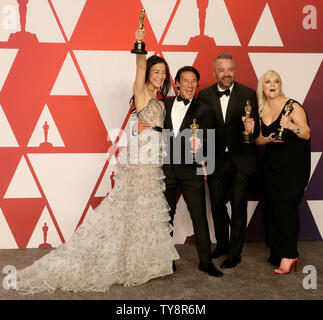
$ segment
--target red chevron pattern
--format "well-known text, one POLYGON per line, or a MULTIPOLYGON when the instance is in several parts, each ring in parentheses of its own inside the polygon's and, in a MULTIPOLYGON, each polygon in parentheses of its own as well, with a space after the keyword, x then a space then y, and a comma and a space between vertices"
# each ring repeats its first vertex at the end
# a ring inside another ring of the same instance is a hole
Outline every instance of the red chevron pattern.
MULTIPOLYGON (((46 246, 54 247, 70 238, 73 232, 110 191, 113 185, 113 166, 116 155, 109 148, 114 144, 116 150, 124 144, 123 130, 128 131, 130 124, 129 104, 134 76, 134 56, 130 54, 141 8, 146 8, 145 28, 147 32, 146 47, 150 54, 157 54, 167 58, 173 76, 183 64, 194 65, 201 73, 200 89, 213 83, 212 64, 215 56, 227 51, 234 56, 237 66, 237 80, 255 89, 259 75, 269 68, 277 70, 282 76, 285 94, 301 102, 308 112, 312 131, 312 174, 301 208, 301 240, 321 240, 323 236, 323 176, 321 111, 323 72, 323 32, 320 23, 323 13, 323 3, 310 4, 307 0, 243 0, 141 0, 108 1, 104 0, 3 0, 0 4, 0 125, 0 248, 18 248, 46 246)), ((185 205, 180 197, 175 222, 175 242, 182 243, 193 233, 185 205)), ((251 199, 248 208, 248 240, 262 240, 261 214, 257 199, 251 199)), ((176 89, 172 80, 174 94, 176 89)))

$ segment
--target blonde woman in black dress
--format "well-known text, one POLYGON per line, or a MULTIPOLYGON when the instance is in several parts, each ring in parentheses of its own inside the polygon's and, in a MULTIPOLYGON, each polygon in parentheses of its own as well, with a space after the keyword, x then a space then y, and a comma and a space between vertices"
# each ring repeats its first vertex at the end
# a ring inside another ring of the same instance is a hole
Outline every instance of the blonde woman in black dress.
POLYGON ((294 265, 297 271, 298 256, 297 246, 299 231, 299 217, 298 208, 307 185, 310 173, 310 129, 305 109, 299 103, 286 97, 283 92, 281 78, 277 72, 269 70, 260 77, 257 90, 261 131, 255 143, 265 146, 262 162, 262 170, 264 186, 264 207, 266 220, 267 242, 270 248, 269 262, 280 267, 273 271, 277 274, 288 274, 294 265), (275 138, 276 130, 280 127, 284 128, 284 141, 275 138), (285 116, 284 107, 291 102, 293 109, 289 116, 285 116))

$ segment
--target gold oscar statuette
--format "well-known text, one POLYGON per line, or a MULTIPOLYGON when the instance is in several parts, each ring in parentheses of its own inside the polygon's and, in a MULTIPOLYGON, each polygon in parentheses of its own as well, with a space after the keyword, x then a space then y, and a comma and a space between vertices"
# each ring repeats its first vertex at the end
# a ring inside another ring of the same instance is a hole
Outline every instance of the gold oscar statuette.
MULTIPOLYGON (((131 51, 131 53, 136 54, 147 54, 147 52, 145 49, 145 42, 144 42, 140 40, 136 40, 134 43, 134 47, 131 51)), ((141 10, 141 14, 139 18, 139 27, 142 31, 143 27, 143 22, 145 18, 145 10, 143 7, 141 10)))
MULTIPOLYGON (((252 142, 252 134, 246 130, 242 132, 242 143, 249 144, 252 142)), ((252 108, 249 100, 246 101, 245 112, 245 118, 248 119, 250 118, 252 110, 252 108)))
MULTIPOLYGON (((294 109, 292 105, 293 104, 293 100, 291 98, 287 103, 285 107, 284 108, 284 113, 285 117, 289 118, 289 117, 293 110, 294 109)), ((283 135, 285 131, 285 129, 280 127, 276 130, 276 134, 272 137, 278 140, 284 141, 284 139, 283 135)))
POLYGON ((191 151, 193 155, 193 160, 195 163, 195 156, 197 151, 195 143, 195 139, 197 135, 197 132, 199 128, 199 125, 196 123, 196 119, 193 119, 193 123, 190 125, 191 133, 192 131, 193 142, 193 146, 191 151))

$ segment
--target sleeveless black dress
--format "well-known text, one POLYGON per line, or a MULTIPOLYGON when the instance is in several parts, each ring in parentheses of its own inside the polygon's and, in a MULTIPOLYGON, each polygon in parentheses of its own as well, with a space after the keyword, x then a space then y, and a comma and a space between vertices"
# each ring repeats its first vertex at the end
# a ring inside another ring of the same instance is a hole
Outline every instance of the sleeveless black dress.
MULTIPOLYGON (((262 169, 264 188, 264 204, 263 208, 265 216, 265 223, 267 240, 267 244, 270 248, 271 257, 276 259, 287 258, 298 258, 297 245, 299 230, 299 219, 298 208, 301 201, 310 176, 310 140, 305 140, 300 138, 293 132, 285 129, 284 136, 285 143, 270 143, 266 145, 262 161, 262 169)), ((280 121, 284 108, 277 119, 267 127, 262 121, 262 133, 264 137, 275 131, 280 127, 280 121)))

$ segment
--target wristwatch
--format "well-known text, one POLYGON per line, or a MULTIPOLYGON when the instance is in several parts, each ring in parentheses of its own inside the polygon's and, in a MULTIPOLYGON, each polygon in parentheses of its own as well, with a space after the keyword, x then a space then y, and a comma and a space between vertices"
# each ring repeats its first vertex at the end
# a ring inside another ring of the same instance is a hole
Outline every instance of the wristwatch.
POLYGON ((295 132, 295 134, 299 135, 298 134, 300 133, 301 129, 299 128, 297 128, 295 132))

